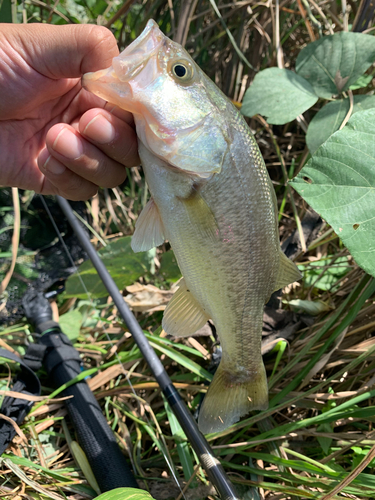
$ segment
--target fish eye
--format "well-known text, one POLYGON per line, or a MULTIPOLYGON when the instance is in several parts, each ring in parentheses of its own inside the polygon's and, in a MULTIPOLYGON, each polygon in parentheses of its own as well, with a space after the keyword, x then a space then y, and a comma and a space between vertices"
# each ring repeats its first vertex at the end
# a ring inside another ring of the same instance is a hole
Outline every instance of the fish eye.
POLYGON ((187 73, 187 69, 184 65, 180 64, 175 64, 173 68, 173 71, 176 76, 180 78, 181 78, 185 77, 187 73))
POLYGON ((176 61, 171 67, 171 69, 172 75, 177 82, 182 83, 187 83, 191 81, 193 77, 194 73, 192 64, 190 62, 186 61, 176 61))

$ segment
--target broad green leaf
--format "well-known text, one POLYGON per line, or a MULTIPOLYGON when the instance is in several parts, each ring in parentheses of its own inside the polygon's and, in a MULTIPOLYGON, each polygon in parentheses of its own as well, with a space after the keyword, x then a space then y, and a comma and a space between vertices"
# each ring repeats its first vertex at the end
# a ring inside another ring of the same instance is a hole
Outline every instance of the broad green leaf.
POLYGON ((327 436, 317 436, 317 439, 325 454, 327 455, 329 454, 329 450, 332 443, 332 438, 328 436, 333 433, 333 429, 329 423, 324 423, 317 427, 317 432, 323 433, 327 433, 327 436))
POLYGON ((368 86, 372 80, 373 76, 372 74, 367 74, 359 77, 355 83, 350 86, 351 91, 352 90, 356 90, 362 88, 364 88, 368 86))
POLYGON ((134 253, 131 248, 131 236, 127 236, 125 237, 121 237, 99 250, 99 253, 102 259, 111 258, 115 256, 121 255, 124 253, 130 253, 130 254, 134 253))
POLYGON ((254 81, 250 87, 246 92, 241 109, 242 114, 251 117, 258 113, 267 117, 267 121, 272 124, 284 124, 290 122, 313 105, 318 99, 310 83, 300 76, 289 70, 273 67, 260 72, 256 75, 254 81))
POLYGON ((343 256, 335 259, 330 257, 310 262, 307 264, 298 266, 303 275, 303 285, 307 288, 313 286, 319 289, 332 292, 335 291, 335 285, 339 279, 349 272, 351 268, 348 262, 347 256, 343 256))
POLYGON ((111 490, 102 494, 95 498, 95 500, 154 500, 152 496, 146 491, 134 488, 117 488, 112 490, 111 490))
POLYGON ((301 311, 310 315, 314 316, 326 311, 330 310, 330 306, 326 303, 320 300, 313 301, 309 300, 296 299, 288 302, 288 305, 292 307, 293 310, 301 311))
MULTIPOLYGON (((354 470, 370 451, 370 447, 366 447, 362 448, 358 446, 354 446, 351 448, 354 452, 353 459, 352 463, 351 470, 354 470)), ((374 459, 369 463, 368 467, 372 469, 375 465, 375 459, 374 459)))
POLYGON ((181 272, 178 266, 176 258, 173 251, 171 250, 165 252, 161 257, 161 263, 160 267, 159 272, 163 277, 167 281, 174 282, 178 281, 181 277, 181 272))
POLYGON ((12 13, 11 0, 0 0, 0 23, 11 23, 12 21, 12 13))
POLYGON ((375 108, 354 114, 345 128, 332 135, 317 151, 291 184, 297 191, 332 227, 347 247, 358 264, 368 273, 375 277, 375 126, 375 108))
POLYGON ((340 32, 333 35, 325 36, 318 40, 309 44, 299 53, 296 63, 296 70, 297 74, 306 79, 312 86, 316 94, 320 97, 327 98, 346 90, 357 81, 360 76, 371 66, 375 59, 375 37, 359 33, 347 32, 340 32))
MULTIPOLYGON (((119 239, 103 248, 98 252, 103 262, 120 290, 132 284, 149 270, 149 259, 146 252, 142 252, 135 254, 130 247, 131 236, 119 238, 119 239)), ((80 280, 82 280, 87 290, 90 294, 91 298, 99 298, 107 296, 108 293, 91 262, 92 261, 86 261, 78 268, 78 272, 70 277, 66 283, 66 297, 77 297, 83 299, 87 299, 87 294, 80 280)))
POLYGON ((82 314, 76 309, 63 314, 59 319, 59 322, 61 329, 65 335, 67 335, 69 339, 73 342, 75 342, 79 335, 82 322, 83 318, 82 314))
MULTIPOLYGON (((318 147, 322 145, 332 134, 338 130, 347 114, 350 106, 349 99, 347 98, 330 102, 323 107, 314 117, 311 121, 308 128, 306 138, 306 142, 311 153, 314 154, 318 147)), ((363 95, 356 95, 354 98, 353 114, 367 109, 375 108, 375 96, 363 95)))

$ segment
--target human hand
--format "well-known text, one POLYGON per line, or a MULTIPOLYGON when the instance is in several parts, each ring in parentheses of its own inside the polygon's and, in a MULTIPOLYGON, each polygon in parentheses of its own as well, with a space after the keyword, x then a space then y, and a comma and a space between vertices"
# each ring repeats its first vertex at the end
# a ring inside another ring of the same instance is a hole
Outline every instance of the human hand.
POLYGON ((86 199, 96 194, 98 186, 113 187, 124 181, 127 167, 139 164, 136 135, 134 129, 132 115, 85 91, 81 86, 81 74, 109 67, 118 50, 115 39, 109 30, 93 25, 76 25, 56 26, 41 24, 19 25, 1 24, 0 39, 0 185, 33 190, 42 194, 58 194, 72 200, 86 199))

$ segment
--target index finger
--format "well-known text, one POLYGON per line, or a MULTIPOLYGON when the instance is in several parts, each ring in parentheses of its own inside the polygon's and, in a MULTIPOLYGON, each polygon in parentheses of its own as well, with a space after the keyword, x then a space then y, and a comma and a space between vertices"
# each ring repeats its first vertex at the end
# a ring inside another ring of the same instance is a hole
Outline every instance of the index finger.
POLYGON ((96 108, 87 111, 81 118, 79 124, 79 133, 96 146, 108 156, 125 166, 130 167, 140 165, 140 160, 138 154, 138 144, 133 122, 132 114, 117 108, 113 111, 119 116, 102 109, 96 108))

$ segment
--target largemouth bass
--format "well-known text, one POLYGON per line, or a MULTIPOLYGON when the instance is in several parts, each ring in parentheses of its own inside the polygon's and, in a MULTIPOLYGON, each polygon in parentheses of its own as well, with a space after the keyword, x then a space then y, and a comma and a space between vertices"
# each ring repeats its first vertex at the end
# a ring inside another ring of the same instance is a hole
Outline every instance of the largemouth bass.
POLYGON ((280 250, 277 222, 277 206, 273 187, 257 144, 245 121, 233 105, 195 63, 182 47, 165 36, 151 19, 142 34, 117 57, 110 68, 83 76, 83 85, 86 89, 133 114, 137 131, 141 161, 152 197, 138 219, 132 241, 133 251, 145 251, 163 243, 166 238, 171 244, 183 276, 178 289, 166 308, 163 319, 163 328, 168 334, 179 337, 191 336, 212 318, 222 347, 222 359, 203 403, 198 422, 200 430, 204 433, 222 431, 251 410, 268 408, 268 394, 266 374, 261 355, 261 343, 263 306, 273 292, 300 278, 299 270, 280 250))

